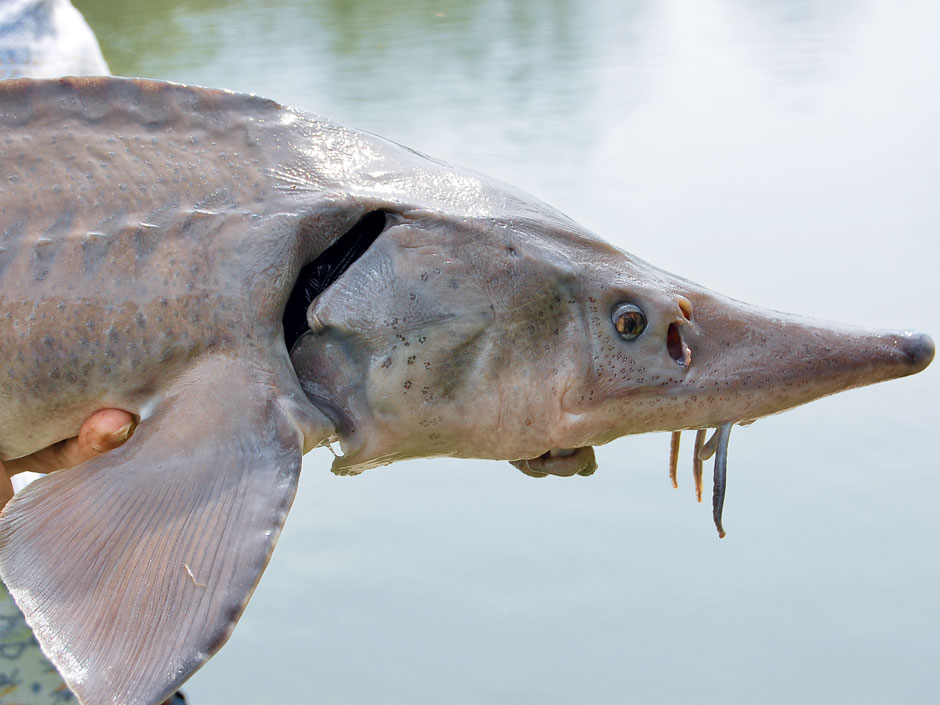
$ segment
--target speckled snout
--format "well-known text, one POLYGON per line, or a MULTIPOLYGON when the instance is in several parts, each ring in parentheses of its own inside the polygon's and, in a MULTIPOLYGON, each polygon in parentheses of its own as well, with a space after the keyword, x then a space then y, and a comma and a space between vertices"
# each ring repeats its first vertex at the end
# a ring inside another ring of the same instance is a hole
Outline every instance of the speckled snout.
POLYGON ((710 409, 706 419, 688 425, 676 424, 675 428, 714 426, 727 422, 746 421, 773 414, 833 393, 915 373, 925 368, 934 357, 934 343, 928 335, 909 331, 883 331, 818 321, 760 309, 718 297, 700 297, 701 324, 690 327, 686 340, 694 352, 687 383, 691 390, 701 390, 709 399, 710 409))
POLYGON ((571 417, 584 426, 582 434, 573 433, 584 444, 598 444, 624 434, 689 429, 716 428, 726 423, 745 423, 837 392, 919 372, 932 362, 935 349, 931 337, 913 331, 884 331, 820 321, 747 305, 659 271, 654 278, 648 265, 643 265, 654 286, 615 288, 597 312, 609 311, 609 320, 597 315, 592 332, 592 363, 584 384, 572 386, 565 401, 571 417))
POLYGON ((722 296, 633 261, 633 282, 639 268, 645 268, 646 284, 614 288, 606 301, 592 301, 590 367, 583 385, 572 385, 565 396, 566 418, 572 422, 566 433, 574 446, 596 445, 626 434, 653 431, 673 431, 669 457, 670 475, 675 488, 681 430, 696 430, 692 473, 700 502, 703 488, 703 461, 714 456, 713 517, 720 537, 725 535, 722 521, 730 430, 735 423, 744 424, 836 392, 918 372, 933 360, 935 348, 930 336, 914 332, 889 332, 818 321, 754 307, 722 296), (708 428, 716 432, 706 441, 708 428), (599 314, 609 310, 609 321, 599 314))

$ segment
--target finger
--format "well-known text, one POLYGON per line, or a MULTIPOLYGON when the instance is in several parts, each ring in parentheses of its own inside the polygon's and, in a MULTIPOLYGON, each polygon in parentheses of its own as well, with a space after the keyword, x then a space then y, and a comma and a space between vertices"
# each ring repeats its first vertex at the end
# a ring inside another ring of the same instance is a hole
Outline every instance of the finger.
POLYGON ((131 436, 136 425, 136 419, 127 412, 115 409, 107 409, 95 413, 84 422, 77 437, 65 440, 25 457, 6 462, 7 474, 12 475, 25 471, 47 473, 77 465, 100 453, 118 447, 131 436))
POLYGON ((115 448, 123 444, 132 434, 136 426, 136 418, 125 411, 117 409, 105 409, 94 414, 87 419, 81 427, 77 438, 67 441, 68 446, 65 451, 65 460, 70 461, 66 467, 78 464, 98 454, 115 448))
POLYGON ((4 464, 0 461, 0 508, 1 508, 13 497, 14 492, 11 480, 5 469, 4 464))

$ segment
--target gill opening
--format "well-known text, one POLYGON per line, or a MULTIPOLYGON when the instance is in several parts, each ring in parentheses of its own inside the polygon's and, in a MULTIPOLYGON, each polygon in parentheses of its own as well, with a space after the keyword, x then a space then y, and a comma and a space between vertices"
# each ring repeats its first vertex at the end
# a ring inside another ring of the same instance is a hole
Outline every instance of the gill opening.
POLYGON ((307 310, 314 299, 337 280, 358 258, 362 256, 385 229, 387 222, 387 213, 383 210, 369 211, 349 230, 334 241, 315 259, 300 270, 297 280, 287 302, 282 319, 286 346, 289 352, 299 338, 310 329, 307 319, 307 310))

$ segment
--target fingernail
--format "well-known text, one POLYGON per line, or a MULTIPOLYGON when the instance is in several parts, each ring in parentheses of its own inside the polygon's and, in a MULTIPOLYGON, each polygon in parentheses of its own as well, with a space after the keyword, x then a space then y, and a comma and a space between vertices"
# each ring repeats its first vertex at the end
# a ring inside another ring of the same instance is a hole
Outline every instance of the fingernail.
POLYGON ((134 428, 134 422, 129 422, 128 424, 113 432, 108 437, 109 441, 114 444, 120 444, 127 440, 131 435, 134 428))

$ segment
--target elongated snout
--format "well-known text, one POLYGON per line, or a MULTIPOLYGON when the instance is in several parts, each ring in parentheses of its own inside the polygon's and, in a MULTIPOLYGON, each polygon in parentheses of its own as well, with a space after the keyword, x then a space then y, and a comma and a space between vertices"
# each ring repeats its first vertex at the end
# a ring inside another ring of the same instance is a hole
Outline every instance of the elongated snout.
POLYGON ((722 519, 726 482, 728 441, 733 423, 745 423, 844 390, 919 372, 929 365, 936 351, 931 337, 914 331, 892 332, 828 323, 757 308, 701 290, 679 298, 677 306, 682 315, 668 322, 662 344, 667 356, 683 369, 671 387, 675 404, 665 406, 682 417, 671 419, 674 425, 670 453, 670 476, 675 487, 680 429, 697 428, 692 468, 699 502, 702 494, 702 461, 714 454, 713 517, 720 537, 725 536, 722 519), (705 443, 705 429, 715 427, 711 442, 705 443))
POLYGON ((704 414, 692 413, 678 428, 698 428, 754 419, 776 413, 833 393, 919 372, 932 362, 935 352, 934 342, 928 335, 911 331, 882 331, 814 320, 750 306, 712 293, 690 291, 686 297, 688 318, 668 327, 664 342, 667 352, 684 371, 675 392, 687 400, 692 396, 704 414), (683 350, 686 360, 677 355, 676 350, 683 350))
POLYGON ((935 357, 935 345, 931 337, 925 334, 914 331, 907 331, 900 335, 899 345, 907 357, 910 368, 906 374, 913 374, 926 368, 935 357))
POLYGON ((598 300, 592 310, 609 316, 594 315, 590 370, 583 385, 571 385, 564 403, 573 446, 596 445, 626 434, 710 428, 755 420, 841 391, 919 372, 932 361, 935 350, 931 337, 918 332, 883 331, 811 319, 742 303, 650 267, 641 272, 650 283, 643 287, 615 288, 605 300, 598 300))

